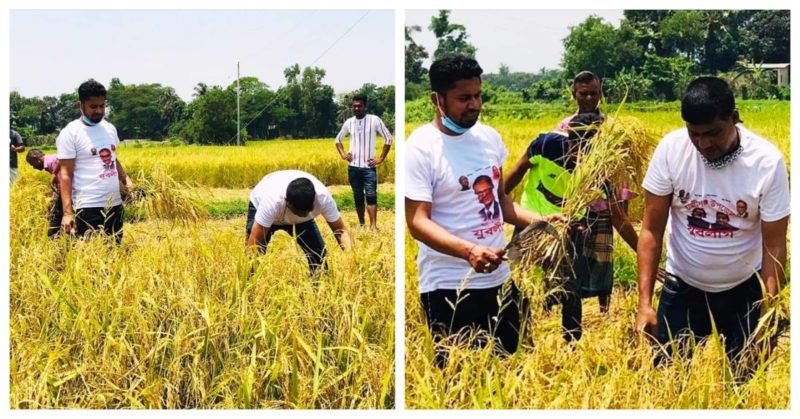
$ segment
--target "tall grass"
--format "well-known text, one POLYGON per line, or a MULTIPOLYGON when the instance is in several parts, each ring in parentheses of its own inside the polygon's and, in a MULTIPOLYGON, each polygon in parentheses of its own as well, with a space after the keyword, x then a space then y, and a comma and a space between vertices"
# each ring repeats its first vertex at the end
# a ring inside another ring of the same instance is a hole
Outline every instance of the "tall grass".
MULTIPOLYGON (((126 224, 122 246, 117 247, 105 238, 47 240, 44 215, 49 197, 45 181, 27 169, 11 189, 11 207, 17 215, 11 225, 10 304, 10 406, 19 408, 391 408, 394 404, 393 216, 380 217, 380 235, 355 230, 356 252, 342 253, 324 222, 320 227, 329 250, 330 269, 315 280, 310 280, 305 259, 293 240, 282 232, 273 238, 266 256, 251 259, 244 252, 244 217, 186 222, 165 218, 126 224)), ((349 226, 356 224, 354 213, 343 213, 349 226)))

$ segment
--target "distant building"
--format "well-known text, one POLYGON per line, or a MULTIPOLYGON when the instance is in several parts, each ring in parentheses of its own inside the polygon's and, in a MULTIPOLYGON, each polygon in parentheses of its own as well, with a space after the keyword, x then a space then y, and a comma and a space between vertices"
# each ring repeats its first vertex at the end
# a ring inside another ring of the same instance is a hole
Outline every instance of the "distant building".
POLYGON ((790 84, 790 63, 766 63, 762 64, 749 64, 748 68, 756 69, 760 69, 763 71, 768 71, 776 73, 776 82, 777 86, 784 86, 790 84))

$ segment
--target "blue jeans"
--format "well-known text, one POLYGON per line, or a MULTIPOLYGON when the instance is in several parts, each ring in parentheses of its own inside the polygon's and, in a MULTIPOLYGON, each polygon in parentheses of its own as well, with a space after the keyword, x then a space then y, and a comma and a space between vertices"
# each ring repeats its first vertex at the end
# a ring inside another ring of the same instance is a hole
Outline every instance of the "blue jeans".
POLYGON ((666 279, 660 297, 657 314, 658 327, 657 338, 660 343, 664 344, 670 341, 670 336, 676 338, 688 335, 690 331, 696 339, 711 335, 713 320, 719 334, 725 335, 726 352, 731 359, 739 355, 757 326, 760 315, 760 303, 762 296, 760 281, 755 274, 744 282, 731 289, 717 293, 707 292, 694 287, 674 276, 666 279))
MULTIPOLYGON (((313 219, 302 223, 291 225, 273 225, 269 227, 269 231, 263 245, 259 245, 261 254, 266 252, 267 246, 273 235, 277 231, 282 230, 294 237, 297 243, 303 251, 307 259, 312 276, 315 275, 320 267, 327 270, 327 264, 324 260, 327 252, 326 247, 320 232, 314 220, 313 219)), ((251 233, 255 220, 256 209, 251 202, 249 205, 246 226, 246 241, 251 233)))
POLYGON ((364 207, 365 196, 367 205, 377 205, 377 172, 376 168, 364 168, 348 166, 348 179, 354 194, 354 202, 356 207, 364 207))

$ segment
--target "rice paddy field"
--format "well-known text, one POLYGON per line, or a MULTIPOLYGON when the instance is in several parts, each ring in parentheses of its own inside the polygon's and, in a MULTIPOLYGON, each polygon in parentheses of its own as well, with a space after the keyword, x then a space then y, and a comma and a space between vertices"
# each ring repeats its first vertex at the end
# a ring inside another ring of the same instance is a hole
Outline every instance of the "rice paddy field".
MULTIPOLYGON (((358 228, 349 186, 345 186, 346 163, 338 159, 332 141, 306 141, 299 140, 228 148, 180 146, 120 147, 120 159, 139 185, 146 185, 149 191, 143 202, 127 207, 123 244, 117 248, 105 238, 47 240, 45 216, 49 199, 46 174, 34 171, 20 159, 21 177, 11 188, 10 204, 15 217, 10 234, 10 407, 20 409, 59 408, 394 408, 394 194, 391 182, 380 185, 379 234, 358 228), (317 220, 329 251, 329 271, 310 279, 303 254, 292 238, 281 232, 274 237, 265 256, 250 258, 244 250, 244 226, 249 190, 267 171, 301 167, 328 183, 357 244, 354 253, 340 250, 324 220, 317 220)), ((382 170, 391 172, 391 161, 382 170)))
MULTIPOLYGON (((450 347, 450 362, 442 371, 434 366, 434 350, 419 299, 416 261, 417 244, 407 233, 405 246, 406 344, 405 364, 406 404, 409 409, 486 409, 490 408, 567 409, 790 409, 790 349, 788 332, 781 336, 770 357, 760 359, 750 379, 740 379, 728 363, 719 336, 698 343, 693 357, 673 356, 669 362, 655 365, 656 348, 645 337, 634 333, 632 327, 638 303, 635 254, 616 234, 614 247, 615 285, 609 313, 600 313, 597 299, 584 299, 583 339, 570 345, 562 339, 560 307, 545 312, 541 272, 512 268, 512 276, 531 303, 531 314, 524 325, 519 351, 504 360, 492 354, 491 348, 477 349, 450 347)), ((773 141, 784 154, 788 167, 790 163, 789 102, 740 102, 741 116, 747 127, 773 141)), ((508 170, 538 133, 551 130, 564 115, 545 115, 528 120, 515 120, 490 116, 481 119, 499 131, 509 149, 508 170)), ((677 106, 668 103, 663 108, 649 109, 633 106, 623 107, 618 116, 639 118, 656 139, 683 125, 677 106)), ((787 280, 773 308, 788 316, 791 287, 787 280)), ((413 122, 406 125, 407 135, 423 122, 413 122)), ((631 211, 641 211, 641 203, 632 202, 631 211)), ((608 106, 605 111, 612 117, 616 107, 608 106)), ((657 305, 659 287, 654 298, 657 305)))
MULTIPOLYGON (((120 158, 126 168, 133 173, 140 171, 151 172, 155 166, 162 166, 174 180, 210 187, 223 188, 250 188, 262 179, 264 174, 289 167, 314 174, 326 185, 348 185, 346 162, 338 156, 333 138, 321 140, 286 140, 252 141, 241 147, 229 146, 209 146, 189 145, 168 147, 152 146, 145 142, 138 142, 132 146, 121 147, 120 158)), ((378 167, 378 177, 380 182, 394 183, 394 152, 390 152, 385 162, 378 167)), ((345 140, 344 149, 348 151, 348 144, 345 140)))

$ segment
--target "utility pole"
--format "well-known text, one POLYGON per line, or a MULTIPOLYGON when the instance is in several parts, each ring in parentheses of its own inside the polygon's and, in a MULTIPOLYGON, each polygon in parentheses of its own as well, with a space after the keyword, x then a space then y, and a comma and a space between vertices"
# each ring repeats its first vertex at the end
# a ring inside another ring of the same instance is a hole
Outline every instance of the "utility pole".
POLYGON ((240 144, 240 126, 241 128, 240 121, 240 85, 239 81, 240 75, 240 64, 237 60, 237 146, 241 145, 240 144))

